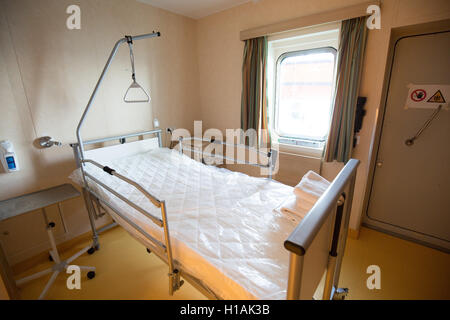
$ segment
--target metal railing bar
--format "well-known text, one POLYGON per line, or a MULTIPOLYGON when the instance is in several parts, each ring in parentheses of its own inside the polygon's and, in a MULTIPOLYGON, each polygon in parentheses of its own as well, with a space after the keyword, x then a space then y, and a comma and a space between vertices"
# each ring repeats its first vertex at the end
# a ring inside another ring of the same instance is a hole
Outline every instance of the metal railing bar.
POLYGON ((115 222, 113 222, 109 224, 98 229, 97 231, 98 233, 102 233, 111 229, 119 225, 115 222))
POLYGON ((301 279, 302 278, 303 264, 304 257, 295 254, 291 252, 289 256, 289 264, 288 285, 286 297, 287 300, 298 300, 300 295, 301 279))
POLYGON ((149 38, 158 37, 161 35, 160 32, 155 32, 151 33, 145 34, 135 36, 131 36, 131 39, 134 40, 138 40, 145 39, 149 38))
POLYGON ((250 151, 252 151, 263 154, 269 157, 270 151, 262 151, 256 148, 253 148, 248 146, 244 144, 236 144, 228 143, 223 141, 217 140, 209 140, 201 138, 193 137, 186 137, 188 138, 183 138, 183 141, 200 141, 212 143, 219 144, 236 147, 244 148, 250 151))
POLYGON ((240 164, 249 165, 262 168, 270 168, 271 166, 270 164, 264 165, 255 163, 247 162, 249 161, 244 161, 228 157, 221 155, 216 154, 216 155, 209 153, 205 153, 205 152, 189 148, 184 147, 183 150, 190 151, 198 154, 202 154, 203 156, 223 159, 223 160, 227 160, 235 162, 236 164, 240 164))
POLYGON ((94 191, 90 190, 89 192, 99 199, 100 203, 101 202, 112 210, 121 218, 145 237, 157 246, 159 247, 166 253, 167 250, 165 245, 160 241, 156 239, 149 234, 145 231, 142 228, 132 221, 127 217, 121 214, 119 211, 106 201, 105 201, 97 194, 94 191))
POLYGON ((163 227, 163 223, 162 220, 154 216, 141 207, 136 204, 135 204, 111 188, 94 177, 88 173, 86 171, 85 175, 96 183, 98 184, 129 205, 150 219, 157 225, 160 227, 163 227))
MULTIPOLYGON (((83 145, 88 145, 105 142, 123 139, 152 134, 156 134, 160 135, 163 131, 160 129, 156 129, 154 130, 146 131, 128 134, 116 136, 102 138, 84 141, 83 140, 83 145)), ((80 144, 76 143, 72 143, 69 145, 73 146, 77 146, 80 144)))
MULTIPOLYGON (((153 204, 154 205, 159 208, 161 207, 161 201, 150 193, 143 187, 138 183, 118 173, 114 170, 110 170, 112 171, 106 171, 107 172, 112 175, 124 181, 133 186, 144 194, 153 204)), ((104 166, 93 160, 87 159, 85 159, 80 162, 85 163, 90 163, 99 168, 105 171, 105 168, 111 169, 105 166, 104 166)))

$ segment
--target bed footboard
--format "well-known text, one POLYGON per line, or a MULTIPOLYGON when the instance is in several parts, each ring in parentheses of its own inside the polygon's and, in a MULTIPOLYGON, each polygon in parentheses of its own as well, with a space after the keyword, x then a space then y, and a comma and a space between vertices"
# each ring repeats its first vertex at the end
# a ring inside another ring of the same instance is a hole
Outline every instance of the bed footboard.
POLYGON ((326 270, 326 277, 322 299, 327 300, 337 298, 338 292, 339 277, 346 241, 357 169, 360 160, 350 159, 323 195, 319 199, 307 215, 288 237, 284 244, 285 248, 290 251, 290 258, 287 294, 286 298, 291 300, 302 299, 312 299, 315 290, 326 270))

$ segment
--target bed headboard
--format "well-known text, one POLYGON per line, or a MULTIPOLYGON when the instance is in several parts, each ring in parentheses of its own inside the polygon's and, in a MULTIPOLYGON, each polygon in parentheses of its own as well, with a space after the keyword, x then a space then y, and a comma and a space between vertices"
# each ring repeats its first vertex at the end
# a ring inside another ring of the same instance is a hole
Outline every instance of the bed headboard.
MULTIPOLYGON (((114 159, 114 158, 132 155, 150 150, 158 147, 162 147, 162 129, 156 129, 154 130, 139 132, 117 136, 114 136, 91 140, 82 142, 84 146, 89 145, 93 145, 111 141, 117 141, 121 143, 119 145, 103 146, 86 151, 85 152, 85 157, 93 159, 97 161, 103 161, 107 159, 114 159), (153 137, 147 139, 130 142, 127 142, 127 139, 142 136, 146 136, 151 134, 153 137)), ((69 144, 73 149, 74 154, 77 165, 77 167, 80 167, 80 149, 78 143, 69 144)))

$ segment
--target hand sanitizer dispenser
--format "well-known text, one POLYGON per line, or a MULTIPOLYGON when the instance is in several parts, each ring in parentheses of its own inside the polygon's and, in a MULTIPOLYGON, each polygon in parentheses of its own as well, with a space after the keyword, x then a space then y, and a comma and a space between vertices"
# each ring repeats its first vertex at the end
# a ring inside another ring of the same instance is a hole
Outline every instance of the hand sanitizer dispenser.
POLYGON ((0 141, 0 159, 5 171, 8 172, 12 172, 19 171, 19 165, 16 154, 15 153, 13 144, 9 141, 0 141))

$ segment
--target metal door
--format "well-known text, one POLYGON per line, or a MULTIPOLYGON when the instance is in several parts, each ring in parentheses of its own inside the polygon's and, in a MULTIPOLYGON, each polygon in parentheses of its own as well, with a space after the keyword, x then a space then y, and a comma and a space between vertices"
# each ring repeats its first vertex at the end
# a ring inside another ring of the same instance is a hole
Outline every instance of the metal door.
MULTIPOLYGON (((402 37, 396 42, 379 145, 377 159, 369 201, 364 223, 369 226, 402 236, 450 252, 450 111, 442 109, 413 145, 409 146, 405 143, 406 139, 413 137, 435 111, 428 109, 404 109, 408 93, 408 84, 450 84, 450 31, 402 37)), ((444 97, 449 103, 450 97, 444 97)))

